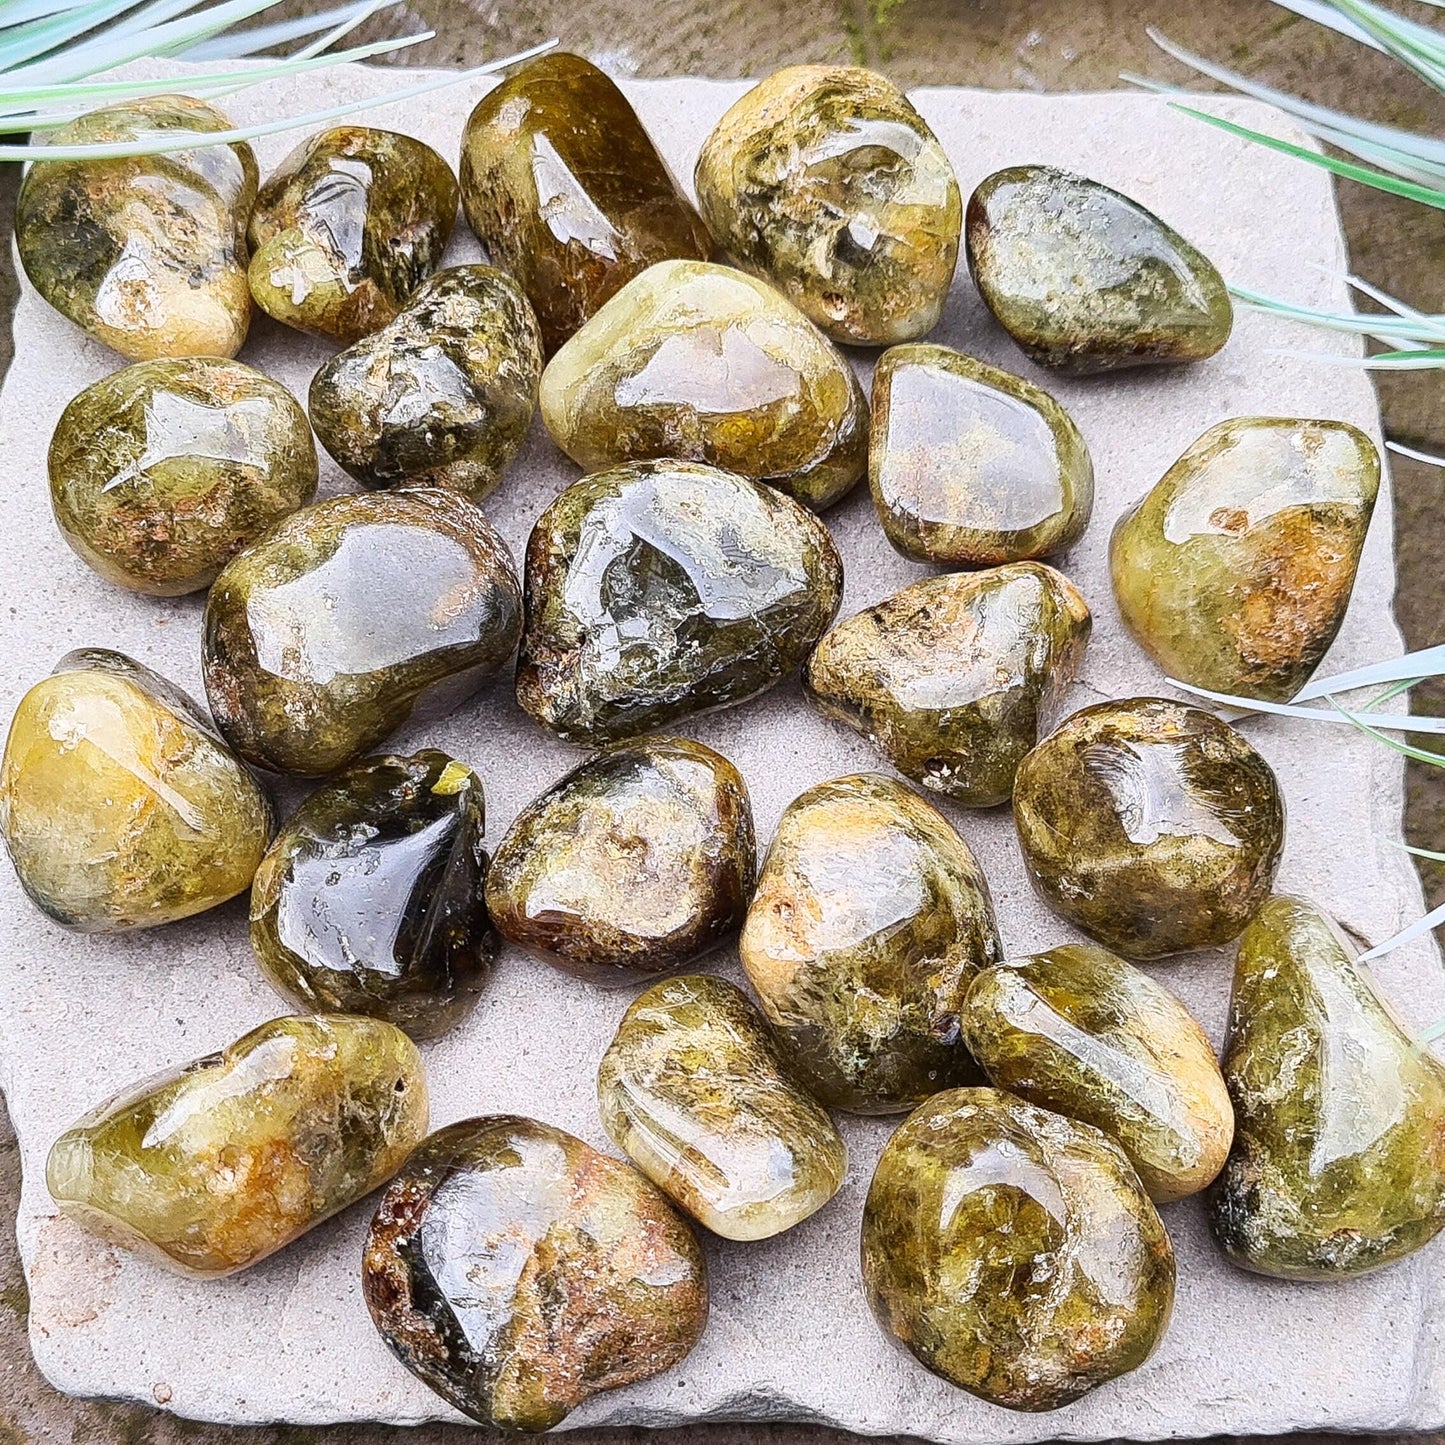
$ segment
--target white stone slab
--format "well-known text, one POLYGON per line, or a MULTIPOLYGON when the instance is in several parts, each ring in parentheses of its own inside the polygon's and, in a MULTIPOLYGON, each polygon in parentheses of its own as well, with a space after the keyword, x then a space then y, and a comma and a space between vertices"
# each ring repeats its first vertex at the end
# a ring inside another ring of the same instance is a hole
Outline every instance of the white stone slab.
MULTIPOLYGON (((218 1047, 280 1011, 249 957, 243 902, 180 925, 121 939, 67 935, 27 904, 6 867, 0 885, 0 1076, 21 1143, 25 1181, 17 1230, 32 1297, 31 1340, 42 1371, 64 1391, 156 1402, 186 1417, 231 1422, 425 1421, 456 1416, 393 1359, 370 1326, 357 1283, 365 1204, 240 1277, 215 1283, 182 1281, 94 1240, 55 1214, 42 1182, 46 1148, 75 1115, 134 1078, 218 1047)), ((1439 1248, 1365 1280, 1336 1285, 1282 1284, 1235 1272, 1212 1248, 1197 1200, 1164 1210, 1179 1256, 1179 1304, 1163 1347, 1140 1371, 1051 1416, 1014 1415, 949 1388, 897 1353, 876 1329, 861 1295, 856 1243, 860 1206, 887 1121, 845 1121, 854 1162, 848 1184, 828 1209, 785 1236, 759 1245, 708 1243, 714 1312, 702 1344, 676 1371, 588 1403, 566 1425, 670 1425, 699 1420, 800 1420, 970 1444, 1275 1432, 1297 1428, 1401 1430, 1445 1423, 1445 1382, 1433 1322, 1445 1305, 1439 1248)), ((1329 185, 1321 173, 1223 135, 1138 94, 1052 98, 931 88, 915 96, 955 162, 965 193, 997 166, 1035 160, 1071 166, 1128 191, 1198 242, 1232 279, 1305 302, 1344 306, 1342 242, 1329 185)), ((1192 368, 1067 383, 1036 375, 989 320, 962 269, 937 338, 1044 381, 1074 413, 1091 447, 1100 483, 1095 521, 1066 564, 1094 608, 1096 629, 1074 703, 1159 691, 1161 676, 1122 633, 1106 580, 1106 541, 1112 522, 1208 424, 1243 413, 1348 419, 1379 436, 1372 388, 1358 369, 1316 362, 1354 354, 1351 341, 1245 314, 1221 356, 1192 368)), ((43 459, 63 404, 118 363, 25 289, 16 318, 16 357, 0 400, 0 449, 10 492, 0 547, 0 714, 67 649, 86 643, 119 647, 198 693, 199 599, 158 601, 127 595, 99 581, 67 549, 50 520, 43 459)), ((1404 783, 1399 758, 1348 729, 1258 719, 1244 728, 1278 770, 1290 811, 1282 885, 1318 896, 1365 938, 1378 941, 1421 912, 1421 891, 1399 841, 1404 783)), ((594 1068, 629 995, 598 991, 508 951, 472 1020, 426 1050, 438 1126, 481 1111, 532 1113, 609 1149, 594 1108, 594 1068)), ((810 783, 878 763, 859 738, 816 717, 793 681, 761 700, 687 728, 734 758, 748 779, 764 840, 787 801, 810 783)), ((520 714, 505 684, 458 716, 395 741, 450 747, 484 777, 493 841, 521 806, 577 759, 520 714)), ((1034 951, 1074 936, 1030 895, 1008 812, 949 811, 990 876, 1007 951, 1034 951)), ((1382 492, 1348 620, 1326 664, 1333 671, 1396 652, 1390 498, 1382 492)), ((688 176, 701 139, 744 82, 632 81, 624 86, 679 174, 688 176)), ((849 568, 845 615, 925 573, 887 547, 863 489, 828 515, 849 568)), ((489 509, 518 552, 542 505, 576 474, 538 428, 489 509)), ((355 68, 305 82, 305 97, 277 88, 236 98, 230 109, 241 122, 382 92, 397 75, 355 68)), ((455 159, 462 122, 483 86, 468 83, 365 118, 419 135, 455 159)), ((1390 956, 1380 969, 1387 991, 1416 1025, 1445 1012, 1439 957, 1428 941, 1390 956)), ((303 395, 324 348, 259 319, 243 356, 303 395)), ((1159 967, 1218 1037, 1226 1003, 1230 958, 1221 952, 1159 967)), ((1227 113, 1273 125, 1259 107, 1220 102, 1227 113)), ((257 146, 264 171, 287 147, 275 138, 257 146)), ((342 476, 323 458, 325 491, 341 490, 342 476)), ((707 965, 736 978, 732 952, 707 965)), ((450 259, 477 254, 463 235, 450 259)))

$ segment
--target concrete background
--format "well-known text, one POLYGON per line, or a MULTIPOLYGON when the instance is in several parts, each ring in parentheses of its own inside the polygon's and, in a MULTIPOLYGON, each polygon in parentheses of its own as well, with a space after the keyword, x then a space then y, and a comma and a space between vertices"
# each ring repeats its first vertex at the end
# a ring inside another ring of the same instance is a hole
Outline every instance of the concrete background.
MULTIPOLYGON (((411 0, 410 18, 438 31, 437 38, 406 53, 418 64, 471 65, 553 36, 620 74, 760 75, 797 61, 852 61, 880 67, 901 84, 959 84, 1039 90, 1110 89, 1123 69, 1183 80, 1183 72, 1151 46, 1144 29, 1155 24, 1176 41, 1263 80, 1387 122, 1440 134, 1445 128, 1445 102, 1387 59, 1261 0, 935 0, 587 0, 411 0)), ((417 1437, 383 1428, 226 1430, 190 1424, 154 1410, 61 1398, 41 1379, 31 1363, 25 1332, 27 1300, 9 1226, 0 1229, 0 1445, 49 1441, 88 1445, 399 1445, 417 1437)), ((1340 203, 1355 269, 1422 310, 1445 311, 1445 225, 1439 213, 1343 183, 1340 203)), ((1436 519, 1445 513, 1445 470, 1394 458, 1398 568, 1397 617, 1412 649, 1445 641, 1436 519)), ((1379 390, 1388 435, 1437 455, 1445 452, 1441 373, 1382 375, 1379 390)), ((1410 781, 1406 832, 1415 844, 1445 851, 1445 770, 1414 766, 1410 781)), ((812 1427, 715 1427, 688 1431, 686 1445, 843 1445, 850 1437, 812 1427)), ((10 363, 9 322, 16 286, 9 255, 15 174, 0 167, 0 370, 10 363)), ((0 1112, 0 1216, 12 1218, 20 1182, 13 1138, 0 1112)), ((425 1432, 442 1445, 478 1441, 478 1431, 448 1427, 425 1432)), ((1432 904, 1445 899, 1445 868, 1426 867, 1425 884, 1432 904)), ((1420 690, 1415 710, 1439 711, 1445 690, 1420 690)), ((605 1432, 615 1445, 646 1432, 605 1432)), ((1432 12, 1400 0, 1401 7, 1429 21, 1432 12)), ((395 33, 396 13, 373 31, 395 33)), ((281 11, 315 8, 298 0, 281 11)))

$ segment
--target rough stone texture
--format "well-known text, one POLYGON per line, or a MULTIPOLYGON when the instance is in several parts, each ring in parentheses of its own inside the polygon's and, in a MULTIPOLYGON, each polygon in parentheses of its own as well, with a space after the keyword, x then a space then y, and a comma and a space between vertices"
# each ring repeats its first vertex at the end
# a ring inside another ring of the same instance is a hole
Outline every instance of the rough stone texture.
MULTIPOLYGON (((241 904, 134 940, 83 941, 44 923, 5 876, 0 886, 0 1074, 21 1135, 26 1177, 19 1231, 33 1302, 32 1340, 43 1369, 62 1388, 157 1403, 184 1415, 241 1422, 382 1419, 411 1423, 447 1412, 391 1359, 366 1318, 356 1266, 368 1211, 358 1207, 236 1280, 188 1284, 114 1253, 53 1218, 39 1172, 49 1140, 79 1111, 131 1076, 213 1048, 276 1011, 249 959, 241 904), (84 1054, 86 1067, 56 1069, 60 1052, 84 1054)), ((1014 1417, 965 1398, 904 1360, 876 1331, 859 1286, 856 1244, 861 1199, 889 1121, 844 1120, 855 1163, 838 1199, 793 1231, 762 1245, 708 1245, 715 1308, 703 1343, 678 1371, 588 1404, 568 1425, 795 1419, 972 1444, 1310 1429, 1408 1429, 1445 1425, 1445 1359, 1434 1336, 1442 1245, 1378 1275, 1325 1289, 1254 1279, 1227 1268, 1208 1241, 1197 1201, 1164 1209, 1179 1255, 1180 1298, 1167 1340, 1143 1370, 1052 1417, 1014 1417), (820 1369, 816 1340, 821 1315, 831 1344, 820 1369)), ((914 96, 971 187, 993 168, 1042 156, 1131 191, 1206 249, 1225 272, 1312 304, 1343 304, 1342 251, 1327 181, 1315 172, 1221 136, 1142 97, 1067 99, 921 91, 914 96)), ((1246 315, 1226 351, 1195 368, 1052 385, 1078 420, 1099 466, 1097 519, 1068 561, 1098 620, 1075 703, 1159 688, 1162 679, 1120 629, 1105 576, 1108 521, 1147 490, 1195 435, 1224 414, 1265 411, 1336 416, 1379 434, 1369 382, 1355 372, 1277 355, 1280 348, 1345 353, 1347 341, 1246 315)), ((114 357, 90 341, 70 348, 65 324, 27 291, 17 321, 18 357, 0 404, 0 442, 12 464, 15 502, 0 558, 3 715, 64 648, 98 640, 129 651, 196 690, 200 600, 120 599, 65 549, 47 513, 42 457, 49 430, 71 393, 114 368, 114 357), (63 375, 38 363, 63 357, 63 375)), ((1403 777, 1396 756, 1342 728, 1326 732, 1269 720, 1245 727, 1280 772, 1292 815, 1281 885, 1327 899, 1350 927, 1377 941, 1420 911, 1421 897, 1407 858, 1386 841, 1399 835, 1403 777)), ((626 1004, 507 952, 489 993, 465 1027, 427 1049, 439 1125, 478 1110, 524 1109, 607 1147, 592 1095, 595 1064, 626 1004), (505 1071, 472 1066, 537 1016, 557 1021, 548 1050, 512 1051, 505 1071)), ((685 728, 732 757, 748 778, 764 839, 791 796, 819 779, 877 766, 868 745, 815 717, 792 682, 753 703, 685 728)), ((437 726, 406 728, 389 747, 447 746, 479 767, 487 785, 491 836, 579 755, 525 722, 504 678, 484 701, 437 726)), ((970 815, 943 802, 988 871, 1010 955, 1077 938, 1030 897, 1007 815, 970 815)), ((1333 672, 1400 648, 1389 608, 1394 582, 1389 499, 1381 497, 1347 622, 1323 666, 1333 672)), ((680 174, 741 84, 630 83, 627 89, 680 174)), ((928 572, 892 554, 861 489, 828 516, 851 569, 846 615, 928 572)), ((514 547, 560 484, 575 474, 534 428, 516 468, 486 505, 514 547)), ((1391 955, 1380 971, 1385 989, 1416 1026, 1439 1014, 1439 959, 1427 944, 1391 955)), ((935 338, 1028 373, 961 275, 935 338)), ((1229 961, 1204 954, 1168 965, 1168 979, 1217 1039, 1223 1022, 1229 961)), ((299 390, 326 353, 322 346, 260 327, 244 357, 299 390)), ((449 148, 479 87, 430 96, 415 117, 381 109, 362 122, 407 127, 449 148)), ((308 82, 308 104, 324 105, 393 80, 356 72, 308 82)), ((239 122, 290 99, 270 90, 231 104, 239 122)), ((287 148, 276 137, 257 148, 268 166, 287 148)), ((340 488, 340 472, 325 464, 323 491, 340 488)), ((730 954, 708 965, 737 979, 730 954)), ((454 241, 451 261, 477 254, 454 241)), ((757 1437, 728 1430, 728 1445, 757 1437)))

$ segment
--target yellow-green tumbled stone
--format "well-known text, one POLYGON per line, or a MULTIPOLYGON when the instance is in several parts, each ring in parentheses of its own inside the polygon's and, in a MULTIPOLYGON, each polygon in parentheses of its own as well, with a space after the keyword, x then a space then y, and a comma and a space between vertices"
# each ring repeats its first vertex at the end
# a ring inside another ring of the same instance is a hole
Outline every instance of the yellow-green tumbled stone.
POLYGON ((379 1186, 395 1173, 427 1132, 428 1094, 420 1054, 406 1034, 379 1019, 339 1016, 277 1018, 225 1048, 121 1092, 82 1117, 55 1142, 47 1159, 46 1186, 61 1211, 92 1232, 171 1270, 194 1276, 221 1276, 253 1265, 379 1186))
POLYGON ((270 839, 271 805, 255 781, 222 742, 196 704, 165 680, 121 654, 93 648, 66 655, 53 674, 27 691, 12 720, 0 769, 0 829, 21 883, 35 904, 64 926, 87 932, 115 932, 164 924, 214 907, 247 889, 270 839))
POLYGON ((1211 690, 1283 703, 1296 694, 1314 672, 1343 623, 1379 487, 1380 459, 1373 442, 1358 429, 1344 422, 1250 417, 1221 422, 1203 433, 1140 501, 1119 518, 1110 543, 1111 574, 1121 616, 1137 640, 1169 676, 1211 690))
POLYGON ((884 77, 863 68, 830 65, 801 65, 780 70, 750 90, 727 111, 703 145, 694 176, 700 207, 717 243, 746 269, 772 283, 836 342, 884 346, 920 338, 936 325, 949 289, 957 258, 963 204, 952 166, 933 132, 900 90, 884 77))

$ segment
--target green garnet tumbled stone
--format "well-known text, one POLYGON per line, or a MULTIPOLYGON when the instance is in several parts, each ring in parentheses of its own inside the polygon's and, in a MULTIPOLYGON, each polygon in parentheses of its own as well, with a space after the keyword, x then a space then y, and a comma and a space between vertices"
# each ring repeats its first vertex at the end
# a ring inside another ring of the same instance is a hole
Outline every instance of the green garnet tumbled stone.
POLYGON ((46 1167, 46 1187, 62 1212, 101 1237, 188 1276, 219 1276, 251 1266, 391 1178, 427 1131, 427 1086, 418 1049, 403 1032, 377 1019, 343 1016, 279 1018, 247 1034, 227 1048, 126 1089, 81 1118, 53 1144, 46 1167))
POLYGON ((880 1157, 865 1205, 862 1236, 862 1277, 879 1326, 931 1372, 993 1404, 1027 1412, 1056 1409, 1144 1363, 1166 1331, 1175 1292, 1175 1261, 1168 1234, 1123 1152, 1097 1129, 1032 1105, 998 1090, 968 1088, 943 1093, 920 1106, 891 1138, 880 1157))
POLYGON ((773 288, 739 271, 707 262, 678 260, 658 263, 632 280, 557 352, 547 367, 541 386, 541 414, 555 442, 589 472, 628 461, 667 457, 707 462, 774 486, 817 510, 845 494, 863 474, 868 448, 868 406, 849 363, 809 320, 773 288))
POLYGON ((511 656, 521 627, 521 593, 508 547, 479 508, 453 491, 421 488, 332 498, 291 516, 227 566, 209 593, 203 637, 203 670, 212 710, 227 740, 249 761, 273 770, 320 776, 356 760, 415 714, 432 717, 457 707, 511 656))
POLYGON ((836 614, 842 586, 842 564, 827 528, 805 508, 772 488, 705 464, 665 461, 628 464, 584 478, 560 494, 533 527, 526 554, 527 615, 517 674, 517 698, 527 712, 565 739, 593 745, 658 728, 689 715, 746 701, 773 686, 800 666, 836 614))
POLYGON ((1058 401, 1031 383, 944 346, 924 343, 889 348, 878 361, 873 378, 873 425, 868 467, 872 495, 887 538, 900 553, 915 560, 961 566, 987 566, 1050 555, 1071 546, 1082 534, 1093 510, 1094 482, 1091 458, 1078 428, 1058 401))
MULTIPOLYGON (((101 159, 37 160, 24 175, 16 202, 15 245, 25 273, 43 298, 70 320, 130 360, 188 356, 233 357, 246 338, 252 303, 246 279, 246 224, 257 189, 257 167, 249 145, 236 143, 194 147, 161 154, 101 159)), ((232 123, 210 105, 183 95, 141 97, 89 112, 45 135, 52 146, 144 144, 164 138, 166 132, 225 132, 232 123)))
POLYGON ((12 720, 0 769, 0 829, 23 888, 41 909, 65 926, 87 932, 113 932, 165 924, 211 908, 247 889, 272 834, 271 806, 252 776, 228 750, 194 702, 167 681, 122 654, 93 648, 64 656, 54 673, 26 692, 12 720))
POLYGON ((364 1295, 381 1336, 403 1364, 457 1409, 483 1423, 531 1433, 553 1428, 590 1396, 657 1375, 679 1363, 698 1341, 707 1320, 708 1290, 704 1255, 689 1227, 644 1176, 555 1127, 512 1115, 463 1120, 430 1136, 382 1197, 367 1238, 363 1264, 364 1295))
POLYGON ((1232 326, 1232 309, 1226 284, 1207 258, 1142 205, 1100 183, 1042 164, 1004 168, 982 181, 969 201, 966 220, 967 257, 978 289, 995 318, 1034 363, 1075 373, 1092 373, 1148 364, 1196 361, 1215 354, 1227 342, 1232 326))
POLYGON ((1430 1241, 1445 1224, 1445 1067, 1405 1032, 1341 930, 1319 907, 1298 897, 1278 896, 1268 901, 1241 937, 1223 1068, 1238 1118, 1234 1147, 1211 1197, 1213 1233, 1231 1260, 1247 1269, 1281 1278, 1326 1280, 1356 1275, 1400 1259, 1430 1241))
POLYGON ((276 320, 300 330, 348 344, 388 323, 439 264, 456 220, 458 186, 449 166, 431 147, 404 134, 346 124, 315 134, 295 148, 262 185, 250 218, 249 288, 257 304, 276 320))
POLYGON ((1100 946, 1066 945, 984 969, 970 986, 962 1014, 965 1043, 994 1085, 1044 1108, 1096 1126, 1124 1149, 1150 1196, 1159 1203, 1176 1200, 1204 1189, 1222 1169, 1233 1135, 1233 1110, 1211 1042, 1181 1001, 1146 974, 1100 946))
POLYGON ((537 313, 547 351, 553 352, 629 280, 654 262, 670 259, 706 259, 712 240, 624 96, 613 81, 585 58, 554 52, 532 60, 490 91, 475 108, 462 135, 461 192, 466 219, 494 261, 517 278, 537 313))
POLYGON ((1143 960, 1222 945, 1237 937, 1269 894, 1283 845, 1285 810, 1277 779, 1268 764, 1235 729, 1199 709, 1162 699, 1138 698, 1096 704, 1076 713, 1023 760, 1014 785, 1014 817, 1026 865, 1037 891, 1056 912, 1125 958, 1143 960))
POLYGON ((1143 499, 1119 518, 1110 545, 1111 577, 1122 618, 1140 644, 1171 677, 1208 689, 1284 703, 1300 690, 1322 659, 1343 622, 1379 487, 1381 459, 1366 434, 1344 422, 1250 417, 1218 423, 1198 438, 1143 499))
POLYGON ((962 1041, 959 1016, 969 983, 978 970, 1000 960, 1000 947, 987 882, 965 843, 937 811, 907 786, 879 774, 858 774, 819 784, 800 795, 785 810, 765 859, 739 944, 741 959, 790 1068, 818 1099, 830 1106, 870 1115, 903 1111, 932 1094, 979 1077, 962 1041))
POLYGON ((598 1092, 603 1124, 617 1145, 674 1201, 713 1232, 731 1240, 758 1240, 776 1235, 815 1213, 837 1192, 847 1170, 847 1149, 827 1113, 789 1078, 762 1018, 740 989, 714 976, 686 976, 653 985, 627 1010, 599 1069, 598 1092))
POLYGON ((316 451, 305 414, 286 388, 239 362, 213 358, 180 358, 135 363, 87 387, 64 409, 51 442, 48 460, 51 500, 61 532, 74 551, 105 579, 152 595, 177 595, 205 588, 236 553, 276 522, 314 499, 318 477, 316 451))
POLYGON ((379 1016, 419 1039, 435 1037, 461 1021, 476 1002, 498 949, 481 897, 488 859, 483 847, 485 820, 482 781, 464 764, 430 749, 410 757, 384 755, 354 765, 308 797, 282 827, 256 873, 250 903, 250 936, 262 972, 283 997, 300 1009, 379 1016))
POLYGON ((349 475, 371 490, 411 484, 447 486, 479 500, 493 489, 522 444, 533 414, 542 364, 539 332, 530 306, 512 278, 490 266, 474 264, 450 268, 431 277, 393 321, 326 362, 313 377, 309 395, 310 419, 322 444, 349 475))
POLYGON ((1072 583, 1045 564, 1024 562, 979 572, 928 577, 837 625, 823 638, 805 666, 805 692, 821 711, 865 736, 903 774, 968 806, 989 807, 1009 800, 1020 761, 1038 741, 1042 723, 1057 706, 1077 672, 1091 628, 1090 610, 1072 583))
POLYGON ((769 281, 837 342, 883 346, 922 337, 937 324, 957 261, 962 205, 952 166, 933 132, 899 89, 881 75, 857 67, 802 65, 781 69, 746 93, 726 112, 703 145, 694 174, 699 204, 714 237, 739 265, 769 281))
POLYGON ((627 984, 679 967, 718 946, 741 926, 756 872, 756 850, 749 797, 742 777, 727 759, 700 743, 678 738, 653 738, 609 747, 563 777, 517 817, 498 848, 486 881, 486 898, 492 918, 505 937, 561 969, 602 984, 627 984))

